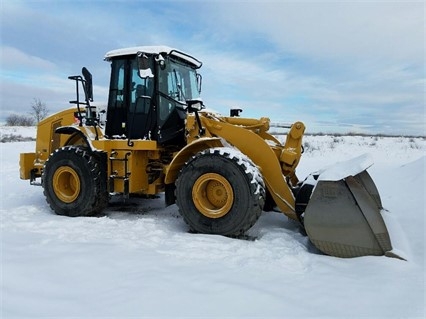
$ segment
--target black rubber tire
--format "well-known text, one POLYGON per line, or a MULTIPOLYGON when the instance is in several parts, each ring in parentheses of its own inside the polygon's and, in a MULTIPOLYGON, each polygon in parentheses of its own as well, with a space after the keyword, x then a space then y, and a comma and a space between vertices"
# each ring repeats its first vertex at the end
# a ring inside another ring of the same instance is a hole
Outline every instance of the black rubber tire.
POLYGON ((276 206, 276 204, 272 196, 268 190, 266 190, 265 204, 264 205, 263 210, 267 212, 272 211, 273 211, 276 206))
POLYGON ((91 153, 95 158, 98 164, 99 174, 99 185, 98 189, 100 190, 98 194, 97 202, 95 206, 95 210, 93 211, 93 215, 99 214, 109 205, 110 195, 108 191, 107 162, 107 153, 103 151, 95 151, 91 153))
POLYGON ((176 199, 179 210, 185 221, 193 232, 224 235, 233 237, 243 235, 247 230, 253 226, 260 216, 264 205, 265 196, 265 186, 261 175, 257 167, 253 164, 249 158, 234 149, 222 147, 210 149, 200 152, 184 165, 180 173, 176 182, 176 199), (219 175, 225 179, 232 189, 232 195, 233 201, 229 209, 225 215, 217 218, 211 218, 202 213, 197 208, 193 196, 193 188, 199 179, 211 173, 219 175))
POLYGON ((83 216, 91 216, 100 213, 108 204, 108 194, 106 189, 105 174, 101 169, 100 156, 91 152, 84 148, 73 146, 66 146, 56 150, 45 163, 42 176, 42 185, 44 189, 44 194, 49 205, 56 214, 72 217, 83 216), (75 184, 78 186, 73 187, 68 184, 75 184))

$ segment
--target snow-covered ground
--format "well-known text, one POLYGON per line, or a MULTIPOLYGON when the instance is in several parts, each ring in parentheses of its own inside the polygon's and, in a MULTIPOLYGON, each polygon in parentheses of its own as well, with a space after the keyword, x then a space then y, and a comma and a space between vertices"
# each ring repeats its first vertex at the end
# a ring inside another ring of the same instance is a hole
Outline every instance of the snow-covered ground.
MULTIPOLYGON (((248 234, 255 240, 241 240, 201 234, 190 234, 175 205, 164 208, 163 199, 139 200, 126 204, 116 201, 108 208, 104 217, 92 218, 69 218, 55 215, 46 204, 41 188, 19 179, 19 153, 34 151, 35 142, 1 143, 1 313, 4 318, 23 317, 124 318, 128 317, 169 318, 237 317, 282 318, 425 318, 425 254, 424 250, 425 214, 425 140, 420 138, 399 138, 307 136, 305 140, 305 153, 299 165, 298 175, 302 179, 311 172, 335 162, 352 158, 365 153, 371 153, 375 163, 369 170, 381 194, 391 234, 397 248, 409 261, 383 257, 369 257, 342 259, 319 254, 299 231, 298 225, 277 212, 265 212, 248 234)), ((35 138, 34 130, 16 129, 15 133, 35 138)))

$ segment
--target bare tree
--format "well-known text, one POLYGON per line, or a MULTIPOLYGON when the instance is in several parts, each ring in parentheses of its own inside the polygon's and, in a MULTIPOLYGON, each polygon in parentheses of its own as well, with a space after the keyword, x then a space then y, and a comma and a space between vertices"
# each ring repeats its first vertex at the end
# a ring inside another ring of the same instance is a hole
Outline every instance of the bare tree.
POLYGON ((9 126, 32 126, 35 124, 34 121, 33 117, 25 115, 19 114, 10 114, 6 119, 6 125, 9 126))
POLYGON ((36 122, 37 123, 38 123, 45 118, 46 118, 49 112, 49 111, 45 103, 40 100, 41 99, 34 98, 34 100, 31 106, 32 111, 30 113, 34 118, 36 122))

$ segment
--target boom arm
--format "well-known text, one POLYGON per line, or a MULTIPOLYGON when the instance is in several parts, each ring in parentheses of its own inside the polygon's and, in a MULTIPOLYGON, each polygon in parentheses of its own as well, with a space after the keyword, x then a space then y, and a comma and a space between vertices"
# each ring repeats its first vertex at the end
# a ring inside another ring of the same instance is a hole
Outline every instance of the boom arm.
POLYGON ((203 126, 206 130, 207 136, 219 137, 235 147, 245 154, 259 167, 261 171, 268 189, 275 202, 282 212, 292 219, 297 219, 295 212, 295 199, 286 179, 287 177, 293 184, 297 183, 297 178, 295 174, 295 170, 300 159, 301 153, 301 142, 305 127, 301 122, 294 123, 291 128, 284 146, 274 137, 267 132, 269 128, 269 118, 262 118, 259 120, 231 117, 217 117, 208 113, 202 113, 200 117, 203 126))

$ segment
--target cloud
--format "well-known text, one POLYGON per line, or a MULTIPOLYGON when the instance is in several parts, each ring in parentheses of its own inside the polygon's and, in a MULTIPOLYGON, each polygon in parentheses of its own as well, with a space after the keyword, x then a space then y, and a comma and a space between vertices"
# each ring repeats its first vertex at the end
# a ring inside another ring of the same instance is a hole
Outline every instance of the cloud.
MULTIPOLYGON (((412 132, 424 126, 424 27, 424 2, 364 2, 337 2, 313 1, 289 2, 289 1, 244 2, 212 3, 208 11, 213 43, 207 48, 209 60, 216 67, 208 72, 214 80, 223 84, 216 95, 207 93, 207 96, 220 102, 236 103, 239 97, 251 114, 260 115, 260 110, 274 118, 286 121, 296 118, 308 121, 316 128, 323 122, 335 123, 334 128, 338 130, 352 123, 356 128, 365 127, 377 132, 383 129, 401 132, 412 132), (385 123, 393 123, 389 128, 385 128, 385 123)), ((424 134, 424 128, 417 131, 424 134)))
MULTIPOLYGON (((2 71, 0 75, 0 88, 1 104, 0 119, 4 120, 10 113, 25 113, 29 111, 34 98, 40 99, 45 103, 51 112, 56 112, 68 107, 68 101, 74 99, 75 95, 75 86, 59 68, 56 64, 48 60, 28 54, 15 48, 7 46, 1 46, 1 65, 2 71)), ((95 96, 99 97, 100 101, 106 100, 107 94, 107 88, 100 86, 95 86, 95 96)), ((101 102, 99 104, 106 104, 101 102)))
POLYGON ((1 46, 1 61, 2 69, 15 70, 36 70, 51 71, 56 69, 56 65, 49 61, 39 57, 30 55, 18 49, 8 46, 1 46))
POLYGON ((254 36, 254 41, 261 35, 266 38, 284 53, 296 54, 317 59, 342 59, 346 60, 370 58, 401 60, 412 59, 418 61, 422 59, 424 26, 424 5, 422 1, 393 2, 361 1, 320 1, 316 2, 308 1, 267 1, 263 2, 248 2, 243 5, 238 2, 221 2, 212 4, 209 12, 212 16, 210 20, 218 24, 216 33, 225 34, 232 39, 237 35, 254 36))
POLYGON ((269 116, 274 120, 290 121, 303 120, 308 124, 308 129, 324 130, 329 127, 338 130, 350 130, 351 125, 357 129, 375 130, 396 129, 402 132, 417 130, 424 133, 424 118, 424 5, 422 1, 393 2, 387 1, 311 1, 259 1, 151 2, 117 1, 93 2, 45 1, 42 7, 39 2, 6 1, 1 14, 2 38, 2 103, 23 109, 35 96, 55 105, 62 105, 74 97, 74 85, 66 77, 71 74, 78 74, 84 65, 93 73, 95 99, 105 104, 109 80, 109 65, 102 60, 104 53, 112 49, 137 45, 164 44, 179 48, 203 60, 203 97, 208 106, 226 114, 231 106, 245 108, 243 115, 252 117, 269 116), (22 92, 20 104, 10 85, 22 92))

